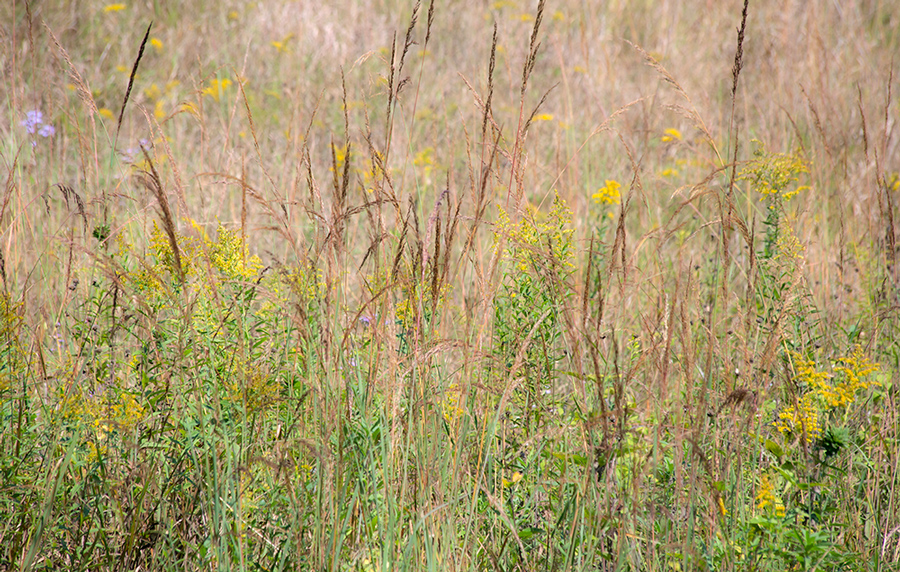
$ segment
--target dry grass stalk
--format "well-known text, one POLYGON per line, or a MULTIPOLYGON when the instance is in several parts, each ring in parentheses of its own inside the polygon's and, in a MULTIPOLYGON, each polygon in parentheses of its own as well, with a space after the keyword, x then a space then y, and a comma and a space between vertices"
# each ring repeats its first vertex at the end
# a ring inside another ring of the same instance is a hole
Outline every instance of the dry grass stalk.
POLYGON ((152 25, 152 21, 148 26, 141 42, 138 53, 131 70, 121 108, 117 121, 115 139, 117 142, 126 107, 130 97, 132 90, 136 74, 147 43, 152 25))

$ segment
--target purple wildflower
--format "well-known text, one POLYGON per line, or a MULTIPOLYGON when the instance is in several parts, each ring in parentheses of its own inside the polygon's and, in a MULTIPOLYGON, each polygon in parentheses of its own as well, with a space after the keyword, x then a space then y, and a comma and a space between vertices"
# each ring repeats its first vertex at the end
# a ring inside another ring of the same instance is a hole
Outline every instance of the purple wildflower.
MULTIPOLYGON (((53 136, 55 133, 55 129, 53 125, 43 123, 43 113, 38 110, 27 111, 25 120, 20 122, 20 125, 24 126, 26 130, 29 134, 37 134, 45 138, 53 136)), ((36 146, 36 142, 32 140, 32 147, 36 146)))
POLYGON ((37 129, 43 122, 43 115, 41 111, 37 110, 33 110, 26 113, 26 119, 20 122, 30 134, 34 134, 37 129))

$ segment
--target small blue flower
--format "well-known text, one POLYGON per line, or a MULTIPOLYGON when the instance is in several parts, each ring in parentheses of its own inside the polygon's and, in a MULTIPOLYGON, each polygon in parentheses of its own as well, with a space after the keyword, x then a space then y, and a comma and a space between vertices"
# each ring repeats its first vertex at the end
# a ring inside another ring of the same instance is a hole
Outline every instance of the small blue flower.
POLYGON ((43 125, 40 129, 38 133, 41 137, 49 137, 55 134, 55 129, 52 125, 46 124, 48 125, 43 125))
POLYGON ((39 126, 43 124, 43 115, 41 111, 37 110, 33 110, 26 113, 26 119, 20 122, 30 134, 34 134, 39 126))

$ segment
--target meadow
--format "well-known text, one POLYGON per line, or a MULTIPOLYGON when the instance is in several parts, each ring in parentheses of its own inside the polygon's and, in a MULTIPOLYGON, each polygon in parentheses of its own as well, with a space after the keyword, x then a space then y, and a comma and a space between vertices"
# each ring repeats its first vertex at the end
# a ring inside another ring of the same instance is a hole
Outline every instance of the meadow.
POLYGON ((0 5, 0 161, 0 570, 635 571, 888 571, 900 563, 900 467, 898 461, 900 342, 900 152, 898 148, 900 16, 892 2, 611 0, 607 2, 488 0, 323 2, 14 1, 0 5))

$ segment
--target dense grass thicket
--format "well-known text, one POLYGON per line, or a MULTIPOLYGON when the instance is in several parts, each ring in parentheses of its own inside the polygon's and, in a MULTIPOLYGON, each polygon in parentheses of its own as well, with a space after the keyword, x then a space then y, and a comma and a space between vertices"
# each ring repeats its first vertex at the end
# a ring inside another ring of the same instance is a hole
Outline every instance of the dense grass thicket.
POLYGON ((0 5, 0 162, 0 570, 350 570, 858 571, 895 570, 900 560, 900 468, 898 464, 900 341, 900 152, 898 148, 900 12, 884 1, 492 1, 237 2, 77 2, 12 0, 0 5))

